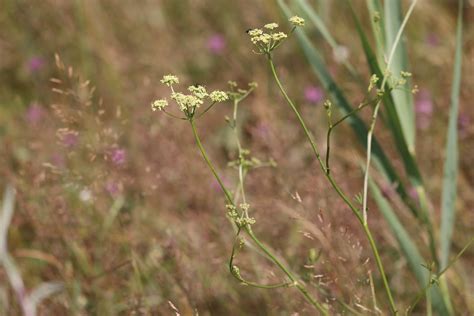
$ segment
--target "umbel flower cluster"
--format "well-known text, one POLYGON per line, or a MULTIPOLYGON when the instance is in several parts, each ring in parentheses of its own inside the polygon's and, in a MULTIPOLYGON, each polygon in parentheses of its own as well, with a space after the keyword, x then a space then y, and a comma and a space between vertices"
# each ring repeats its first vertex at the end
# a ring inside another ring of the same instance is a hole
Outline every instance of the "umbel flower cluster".
MULTIPOLYGON (((210 103, 209 107, 219 102, 223 102, 229 99, 228 95, 225 91, 216 90, 209 93, 203 85, 193 85, 188 87, 188 93, 187 94, 175 91, 175 85, 179 83, 179 78, 174 75, 165 75, 160 81, 171 89, 171 93, 170 97, 177 105, 180 111, 184 113, 188 119, 192 118, 196 114, 196 110, 207 101, 210 103)), ((168 105, 168 101, 165 99, 159 99, 152 102, 151 107, 153 111, 159 110, 166 112, 165 109, 168 105)))
MULTIPOLYGON (((288 38, 288 34, 284 32, 278 31, 279 25, 276 23, 270 23, 263 26, 263 28, 257 28, 248 30, 247 32, 252 42, 258 49, 259 53, 268 54, 276 48, 287 38, 288 38)), ((298 27, 304 26, 305 22, 303 18, 296 16, 292 16, 289 20, 293 27, 292 28, 289 34, 293 33, 294 30, 298 27)))

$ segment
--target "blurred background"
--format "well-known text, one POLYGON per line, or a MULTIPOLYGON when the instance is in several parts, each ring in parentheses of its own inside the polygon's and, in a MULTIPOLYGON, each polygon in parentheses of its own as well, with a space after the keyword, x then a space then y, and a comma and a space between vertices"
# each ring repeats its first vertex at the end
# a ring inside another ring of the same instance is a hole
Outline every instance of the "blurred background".
MULTIPOLYGON (((239 130, 245 147, 262 160, 273 158, 279 166, 259 169, 248 175, 247 188, 257 234, 278 253, 309 286, 314 295, 324 294, 335 315, 347 304, 362 314, 373 314, 370 275, 378 285, 380 281, 367 243, 355 219, 330 189, 318 169, 298 125, 275 87, 263 56, 256 55, 245 31, 272 21, 289 28, 275 1, 131 0, 114 1, 0 0, 0 190, 11 184, 17 189, 15 212, 9 231, 9 248, 29 290, 46 281, 62 281, 66 289, 42 302, 39 315, 174 315, 178 310, 181 315, 313 315, 313 310, 294 289, 263 290, 242 286, 228 273, 227 264, 233 240, 233 230, 225 215, 224 198, 199 154, 188 124, 150 111, 150 102, 170 94, 159 82, 163 74, 175 73, 186 86, 198 83, 213 89, 227 89, 227 80, 237 81, 242 87, 255 80, 260 86, 241 106, 239 130)), ((438 219, 453 64, 457 1, 420 1, 407 27, 407 44, 413 81, 420 88, 415 98, 417 129, 416 151, 438 219)), ((462 84, 458 128, 460 140, 460 175, 453 252, 459 252, 474 231, 474 129, 472 123, 474 116, 474 3, 466 0, 462 84)), ((345 1, 311 0, 310 4, 316 9, 342 48, 335 52, 310 23, 305 28, 335 78, 354 106, 365 97, 360 85, 341 64, 348 59, 367 87, 370 74, 345 1)), ((327 123, 322 103, 328 95, 312 72, 295 39, 290 39, 277 51, 275 61, 284 82, 323 148, 327 123)), ((205 145, 229 185, 236 183, 236 172, 226 164, 236 156, 235 145, 224 117, 231 114, 231 104, 220 104, 197 124, 205 145)), ((396 297, 405 307, 419 290, 381 216, 374 210, 371 220, 396 297)), ((355 196, 363 185, 359 165, 364 155, 351 130, 344 126, 334 134, 333 172, 345 190, 355 196)), ((474 275, 468 271, 474 262, 474 249, 469 249, 457 265, 452 300, 465 315, 474 314, 474 275)), ((245 249, 237 259, 243 274, 262 283, 278 282, 284 277, 269 261, 245 249)), ((4 271, 0 269, 0 315, 21 315, 20 307, 4 271)), ((365 1, 352 2, 368 33, 371 27, 365 1)), ((390 137, 381 123, 375 131, 390 154, 390 137)), ((402 209, 399 216, 410 224, 409 212, 402 209)), ((381 309, 385 310, 383 292, 379 292, 381 309)), ((384 193, 390 197, 394 191, 388 184, 384 193)), ((416 236, 417 228, 407 224, 407 229, 416 236)), ((402 163, 394 157, 393 164, 401 169, 402 163)), ((361 115, 368 119, 370 110, 361 115)))

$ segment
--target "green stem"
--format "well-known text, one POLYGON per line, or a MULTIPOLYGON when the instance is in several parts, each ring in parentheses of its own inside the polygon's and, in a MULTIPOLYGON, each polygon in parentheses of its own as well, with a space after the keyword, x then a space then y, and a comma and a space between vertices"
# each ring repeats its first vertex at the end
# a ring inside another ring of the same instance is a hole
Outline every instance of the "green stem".
POLYGON ((203 157, 214 176, 224 193, 228 202, 229 203, 234 204, 233 201, 231 194, 225 187, 222 181, 212 163, 207 155, 207 154, 203 146, 197 133, 195 122, 192 118, 190 121, 192 127, 194 138, 195 136, 196 143, 203 157))
POLYGON ((300 282, 296 278, 280 261, 269 251, 265 245, 261 243, 259 239, 255 236, 250 226, 248 224, 245 228, 247 233, 250 237, 265 254, 284 272, 293 283, 296 288, 302 293, 307 300, 309 302, 318 309, 318 311, 324 315, 329 315, 326 309, 309 294, 305 286, 300 282))
MULTIPOLYGON (((327 310, 309 294, 307 290, 303 284, 297 281, 297 278, 282 264, 262 242, 256 237, 249 225, 244 228, 246 232, 253 241, 269 258, 273 262, 284 272, 293 283, 297 289, 301 292, 308 302, 314 306, 321 314, 325 315, 329 315, 327 310)), ((195 139, 201 153, 203 157, 214 176, 218 182, 225 195, 227 200, 229 204, 235 205, 230 192, 226 188, 213 165, 208 156, 204 148, 198 135, 194 119, 190 119, 190 122, 195 139)), ((246 283, 249 285, 253 285, 253 283, 246 283)))
POLYGON ((375 99, 364 103, 362 103, 357 107, 334 123, 330 123, 327 134, 327 147, 325 159, 326 165, 326 171, 329 175, 330 171, 329 161, 330 155, 330 137, 332 132, 337 126, 348 118, 355 114, 367 106, 375 103, 378 102, 378 98, 375 99))
POLYGON ((334 179, 327 171, 327 167, 322 160, 317 148, 316 144, 301 115, 292 101, 289 97, 280 81, 273 62, 272 57, 269 53, 267 56, 272 73, 280 91, 296 116, 308 140, 324 174, 332 186, 344 202, 346 203, 357 218, 362 226, 365 234, 368 240, 374 256, 378 270, 381 275, 387 297, 389 301, 391 311, 393 314, 397 314, 397 310, 394 301, 379 253, 369 228, 358 210, 351 202, 336 183, 334 179))

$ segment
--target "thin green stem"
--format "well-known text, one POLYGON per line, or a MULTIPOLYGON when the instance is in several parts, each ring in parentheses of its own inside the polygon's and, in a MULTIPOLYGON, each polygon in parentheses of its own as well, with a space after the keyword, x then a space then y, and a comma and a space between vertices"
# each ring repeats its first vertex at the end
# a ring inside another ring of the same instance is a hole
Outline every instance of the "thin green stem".
MULTIPOLYGON (((368 188, 369 170, 371 161, 372 145, 372 140, 379 109, 381 104, 380 100, 376 105, 373 113, 372 118, 367 137, 367 153, 365 173, 364 177, 363 194, 363 213, 364 221, 367 222, 367 208, 368 188)), ((381 86, 381 91, 385 91, 384 90, 388 77, 388 70, 390 67, 394 57, 396 49, 401 38, 401 36, 410 16, 413 11, 416 4, 417 0, 413 0, 411 5, 402 23, 395 39, 393 43, 387 64, 387 69, 384 74, 383 80, 381 86)))
MULTIPOLYGON (((449 269, 457 262, 464 253, 474 242, 474 237, 471 237, 471 238, 468 242, 455 257, 445 268, 435 275, 435 279, 440 279, 447 271, 449 269)), ((410 304, 405 313, 407 315, 412 312, 414 308, 425 294, 427 294, 428 290, 431 288, 432 284, 431 282, 427 282, 429 283, 422 289, 421 290, 415 298, 413 302, 410 304)), ((431 281, 431 279, 428 280, 431 281)))
POLYGON ((196 143, 203 157, 215 178, 223 191, 225 195, 227 200, 229 204, 234 204, 231 193, 226 189, 226 188, 209 158, 203 146, 197 133, 195 122, 192 118, 190 122, 192 129, 194 137, 195 137, 196 143))
POLYGON ((358 107, 347 114, 334 123, 330 123, 327 134, 326 144, 327 143, 325 160, 326 166, 326 173, 330 174, 330 165, 329 167, 330 161, 330 137, 332 132, 337 126, 348 118, 355 114, 367 106, 375 103, 378 102, 378 98, 375 99, 364 103, 361 103, 358 107))
POLYGON ((340 188, 337 184, 334 179, 327 171, 327 167, 322 160, 317 148, 316 144, 301 115, 291 99, 290 99, 283 86, 276 71, 271 55, 267 53, 267 58, 274 78, 280 90, 286 101, 296 116, 309 142, 323 172, 334 189, 345 203, 346 203, 362 225, 365 234, 368 240, 374 256, 378 270, 381 275, 387 297, 388 297, 390 308, 393 314, 397 314, 397 310, 393 298, 379 253, 369 228, 358 210, 340 188))
POLYGON ((212 102, 207 108, 196 117, 198 120, 201 117, 211 109, 217 102, 212 102))
POLYGON ((318 302, 310 295, 306 288, 301 282, 297 281, 296 277, 267 249, 265 245, 261 243, 259 239, 255 236, 249 224, 245 228, 247 233, 254 242, 288 277, 293 283, 293 284, 304 296, 313 306, 317 308, 320 313, 324 315, 329 315, 327 310, 318 302))
MULTIPOLYGON (((250 225, 244 227, 246 232, 259 249, 265 253, 271 261, 275 263, 288 277, 293 283, 290 285, 293 285, 301 292, 308 302, 314 306, 322 315, 329 315, 327 310, 318 302, 311 296, 304 285, 300 282, 298 282, 296 277, 284 266, 260 240, 256 237, 251 228, 250 225)), ((198 134, 194 120, 190 118, 190 122, 195 139, 201 153, 212 173, 218 182, 225 195, 227 200, 230 204, 235 205, 234 201, 230 193, 226 188, 213 165, 208 156, 202 144, 198 134)), ((246 283, 249 285, 253 285, 253 283, 246 283)))

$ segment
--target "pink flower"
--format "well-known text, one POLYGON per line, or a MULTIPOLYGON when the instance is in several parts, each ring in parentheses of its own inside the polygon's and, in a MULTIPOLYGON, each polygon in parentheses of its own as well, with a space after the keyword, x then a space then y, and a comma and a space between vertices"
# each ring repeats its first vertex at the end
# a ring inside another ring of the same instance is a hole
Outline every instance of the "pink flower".
POLYGON ((40 122, 44 115, 44 111, 42 107, 38 104, 36 103, 32 103, 27 110, 25 115, 27 122, 33 125, 35 125, 40 122))
POLYGON ((51 157, 51 164, 59 168, 61 168, 65 167, 66 163, 64 156, 60 153, 54 153, 51 157))
POLYGON ((429 33, 426 37, 426 39, 425 40, 428 45, 432 47, 435 47, 439 45, 439 38, 437 34, 435 33, 429 33))
POLYGON ((207 43, 207 47, 210 52, 216 55, 221 55, 224 51, 226 47, 226 41, 224 37, 220 34, 215 34, 208 38, 207 43))
POLYGON ((321 88, 314 86, 309 86, 305 88, 304 94, 305 100, 309 103, 315 104, 320 102, 323 100, 324 96, 324 94, 321 88))
POLYGON ((75 147, 77 144, 79 140, 79 134, 77 131, 71 130, 67 128, 60 128, 62 129, 58 129, 56 133, 61 142, 63 146, 70 148, 75 147))
POLYGON ((105 186, 105 190, 112 196, 117 196, 120 192, 120 188, 119 184, 115 181, 108 181, 105 186))
POLYGON ((124 164, 126 160, 126 152, 124 149, 118 148, 114 148, 111 153, 110 156, 113 163, 118 166, 124 164))
POLYGON ((418 95, 415 102, 415 109, 417 116, 417 124, 419 128, 423 130, 428 128, 430 124, 433 112, 433 104, 432 100, 431 95, 427 90, 422 90, 418 95))
POLYGON ((28 63, 28 67, 29 71, 33 73, 38 71, 44 66, 45 62, 43 58, 37 56, 29 59, 28 63))
POLYGON ((461 113, 458 118, 458 127, 459 133, 461 138, 464 138, 468 135, 470 123, 470 119, 468 115, 464 113, 461 113))

